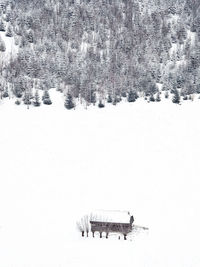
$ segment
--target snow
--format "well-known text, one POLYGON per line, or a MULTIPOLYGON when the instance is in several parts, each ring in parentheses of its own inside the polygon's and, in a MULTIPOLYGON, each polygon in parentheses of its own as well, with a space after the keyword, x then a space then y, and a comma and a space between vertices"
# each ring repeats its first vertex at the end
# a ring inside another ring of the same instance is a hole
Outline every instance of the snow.
POLYGON ((127 211, 114 211, 102 210, 98 210, 93 212, 92 212, 91 216, 91 220, 93 221, 100 222, 109 222, 126 223, 130 223, 130 213, 127 211))
POLYGON ((74 110, 68 111, 63 106, 62 93, 50 91, 54 105, 28 109, 24 106, 16 106, 13 99, 0 101, 1 116, 0 147, 1 176, 0 181, 0 267, 91 267, 133 266, 142 267, 150 266, 157 267, 199 267, 200 263, 199 245, 200 225, 199 207, 200 199, 200 180, 199 157, 200 145, 199 100, 187 101, 182 105, 176 105, 167 100, 157 103, 147 103, 140 99, 134 103, 123 103, 116 106, 110 105, 103 109, 91 107, 86 110, 81 106, 74 110), (111 210, 128 210, 134 215, 135 224, 149 227, 148 234, 139 234, 126 241, 112 237, 108 239, 95 237, 83 238, 76 228, 76 223, 82 216, 96 209, 111 210))
POLYGON ((187 33, 188 39, 191 39, 191 45, 194 45, 195 44, 195 40, 196 34, 195 32, 191 32, 190 30, 187 30, 187 33))
POLYGON ((0 35, 5 44, 6 50, 5 52, 1 52, 1 56, 0 60, 8 61, 11 56, 15 56, 15 54, 16 54, 18 50, 18 46, 16 46, 14 41, 14 37, 7 37, 5 34, 5 32, 0 32, 0 35))
POLYGON ((168 19, 168 23, 177 24, 179 19, 180 19, 179 15, 175 14, 170 14, 168 19))

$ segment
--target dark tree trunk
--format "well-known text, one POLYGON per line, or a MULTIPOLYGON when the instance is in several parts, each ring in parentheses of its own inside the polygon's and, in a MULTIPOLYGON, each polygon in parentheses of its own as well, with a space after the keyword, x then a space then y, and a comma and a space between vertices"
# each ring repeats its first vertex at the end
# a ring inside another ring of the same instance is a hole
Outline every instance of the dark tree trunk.
POLYGON ((92 235, 94 239, 94 232, 92 232, 92 235))
POLYGON ((84 231, 82 231, 82 237, 84 237, 84 231))
POLYGON ((100 238, 102 238, 102 232, 100 232, 100 238))
POLYGON ((109 234, 109 233, 107 231, 106 236, 107 239, 109 234))
POLYGON ((127 240, 127 234, 124 234, 124 240, 127 240))

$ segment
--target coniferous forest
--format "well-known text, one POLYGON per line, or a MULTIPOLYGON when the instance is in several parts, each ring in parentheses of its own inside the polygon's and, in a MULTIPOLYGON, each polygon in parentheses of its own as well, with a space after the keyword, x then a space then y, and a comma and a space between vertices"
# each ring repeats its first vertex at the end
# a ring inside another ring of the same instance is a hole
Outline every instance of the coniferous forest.
POLYGON ((71 109, 75 108, 77 101, 86 105, 94 104, 102 108, 108 103, 115 105, 124 99, 130 102, 135 102, 140 96, 149 102, 159 102, 163 99, 161 95, 173 102, 178 104, 185 100, 191 100, 200 94, 200 0, 83 0, 45 0, 41 1, 35 0, 0 0, 0 82, 1 98, 12 97, 16 98, 16 104, 32 105, 36 107, 41 106, 41 102, 47 105, 51 105, 53 101, 49 93, 50 88, 60 91, 65 96, 64 107, 71 109), (6 43, 1 36, 3 33, 7 41, 13 39, 14 44, 8 56, 6 43), (43 96, 40 100, 39 93, 43 89, 43 96))

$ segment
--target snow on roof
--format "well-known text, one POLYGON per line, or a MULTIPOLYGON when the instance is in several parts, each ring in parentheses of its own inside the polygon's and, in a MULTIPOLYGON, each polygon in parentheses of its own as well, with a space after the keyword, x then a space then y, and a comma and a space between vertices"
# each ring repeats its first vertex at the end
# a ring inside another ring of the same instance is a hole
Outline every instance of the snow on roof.
POLYGON ((127 211, 111 211, 101 210, 97 210, 91 214, 91 216, 90 220, 96 222, 107 222, 124 223, 130 223, 130 213, 127 211))

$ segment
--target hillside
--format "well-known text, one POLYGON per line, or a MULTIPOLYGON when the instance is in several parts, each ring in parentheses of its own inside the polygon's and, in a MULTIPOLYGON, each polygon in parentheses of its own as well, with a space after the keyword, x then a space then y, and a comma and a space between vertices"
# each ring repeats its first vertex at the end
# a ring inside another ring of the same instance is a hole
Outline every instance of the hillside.
POLYGON ((126 98, 129 102, 135 102, 139 96, 149 101, 159 100, 159 92, 163 90, 166 97, 170 94, 176 99, 178 94, 181 100, 193 99, 195 95, 200 94, 200 4, 198 0, 178 0, 172 1, 156 0, 121 0, 117 1, 107 0, 89 0, 85 1, 73 0, 64 1, 60 0, 47 0, 40 2, 36 0, 26 1, 22 0, 14 1, 0 0, 0 31, 5 31, 10 37, 3 39, 7 52, 2 52, 6 54, 11 53, 10 58, 0 55, 4 63, 2 69, 1 86, 2 94, 8 96, 3 93, 9 91, 9 96, 17 99, 16 104, 24 103, 30 105, 35 103, 39 106, 35 92, 40 89, 46 94, 50 88, 55 88, 60 91, 66 96, 65 107, 69 109, 74 107, 78 101, 86 106, 97 103, 102 108, 107 102, 115 104, 126 98), (9 45, 8 38, 13 40, 16 48, 13 52, 9 45))

